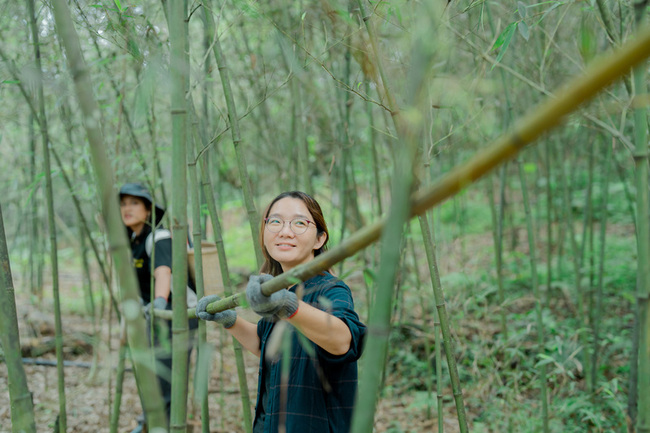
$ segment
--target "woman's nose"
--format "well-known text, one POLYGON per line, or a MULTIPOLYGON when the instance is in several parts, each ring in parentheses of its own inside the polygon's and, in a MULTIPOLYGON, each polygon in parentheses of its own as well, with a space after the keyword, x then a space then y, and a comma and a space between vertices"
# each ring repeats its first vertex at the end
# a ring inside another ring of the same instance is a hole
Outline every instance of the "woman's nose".
POLYGON ((284 222, 283 225, 282 229, 280 230, 279 234, 293 236, 294 234, 290 226, 291 223, 289 222, 284 222))

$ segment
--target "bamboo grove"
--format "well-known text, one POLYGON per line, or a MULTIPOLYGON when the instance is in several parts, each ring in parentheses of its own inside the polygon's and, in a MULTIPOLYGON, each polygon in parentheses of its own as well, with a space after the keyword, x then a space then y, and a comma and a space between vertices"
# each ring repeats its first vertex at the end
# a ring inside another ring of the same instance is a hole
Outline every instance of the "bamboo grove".
MULTIPOLYGON (((0 412, 0 431, 125 431, 139 410, 123 403, 132 366, 142 393, 150 431, 165 431, 164 415, 128 247, 117 204, 117 187, 125 182, 142 181, 169 210, 166 223, 173 233, 173 286, 185 287, 187 275, 187 238, 191 236, 198 296, 215 283, 222 300, 209 306, 209 311, 246 310, 243 283, 260 266, 259 215, 268 198, 291 188, 306 191, 325 204, 332 238, 331 251, 264 284, 268 294, 329 268, 349 282, 369 333, 360 367, 359 393, 351 431, 623 431, 650 432, 650 286, 648 198, 648 62, 650 42, 646 1, 538 2, 341 2, 167 1, 5 1, 0 4, 0 65, 2 196, 0 203, 0 323, 3 396, 11 410, 0 412), (81 419, 66 353, 74 317, 84 318, 92 364, 83 386, 103 395, 100 420, 89 426, 81 419), (54 324, 55 404, 33 390, 38 379, 21 352, 28 331, 42 318, 54 324), (202 260, 202 241, 213 242, 219 265, 202 260), (203 280, 209 270, 219 277, 203 280)), ((174 336, 171 431, 251 431, 256 362, 209 323, 200 323, 195 357, 187 360, 188 318, 195 314, 182 297, 175 297, 171 319, 174 336), (189 367, 192 379, 188 387, 182 372, 189 367)))

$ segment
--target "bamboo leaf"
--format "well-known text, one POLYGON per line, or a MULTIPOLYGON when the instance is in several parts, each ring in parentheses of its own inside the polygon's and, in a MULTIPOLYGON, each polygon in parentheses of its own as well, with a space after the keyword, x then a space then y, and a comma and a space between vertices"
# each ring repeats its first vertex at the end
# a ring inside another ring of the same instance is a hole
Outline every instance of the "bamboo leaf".
POLYGON ((373 270, 369 268, 367 268, 363 270, 363 274, 364 280, 367 286, 370 287, 373 285, 375 280, 376 280, 376 276, 373 270))
POLYGON ((503 57, 504 56, 511 41, 518 24, 518 22, 514 22, 509 24, 499 36, 492 47, 491 51, 499 50, 496 60, 496 62, 500 62, 503 57))
MULTIPOLYGON (((211 367, 215 349, 213 345, 208 343, 204 343, 199 346, 198 354, 196 363, 195 374, 195 383, 208 383, 210 378, 211 367)), ((196 402, 201 402, 206 397, 207 387, 194 386, 194 398, 196 402)))
POLYGON ((517 3, 517 11, 521 18, 524 19, 527 17, 527 7, 523 2, 519 1, 517 3))
MULTIPOLYGON (((552 2, 552 5, 546 10, 542 16, 536 23, 536 24, 540 22, 545 19, 547 15, 560 6, 564 4, 564 3, 557 1, 559 2, 552 2)), ((546 4, 549 2, 544 2, 539 4, 546 4)))
POLYGON ((537 167, 535 163, 525 163, 524 166, 524 171, 529 174, 531 173, 535 173, 537 169, 537 167))
POLYGON ((522 37, 527 41, 529 40, 530 34, 529 26, 523 21, 521 21, 517 27, 518 30, 522 37))
POLYGON ((240 9, 243 13, 252 18, 259 18, 261 15, 256 6, 244 0, 234 0, 235 6, 240 9))

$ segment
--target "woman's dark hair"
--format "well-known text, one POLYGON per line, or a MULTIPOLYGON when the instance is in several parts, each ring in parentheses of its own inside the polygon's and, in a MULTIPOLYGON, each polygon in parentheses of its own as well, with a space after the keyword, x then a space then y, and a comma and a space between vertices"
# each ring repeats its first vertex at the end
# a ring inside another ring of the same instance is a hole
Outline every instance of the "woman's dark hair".
POLYGON ((292 198, 301 200, 306 206, 312 217, 317 229, 317 236, 319 237, 325 234, 326 238, 322 246, 314 251, 314 256, 317 256, 326 251, 329 238, 328 228, 320 206, 316 200, 306 193, 299 191, 288 191, 280 194, 271 201, 265 210, 261 220, 259 241, 265 260, 260 270, 260 273, 266 273, 275 276, 280 275, 283 271, 280 263, 271 257, 264 244, 264 238, 265 222, 273 205, 280 200, 284 198, 292 198))

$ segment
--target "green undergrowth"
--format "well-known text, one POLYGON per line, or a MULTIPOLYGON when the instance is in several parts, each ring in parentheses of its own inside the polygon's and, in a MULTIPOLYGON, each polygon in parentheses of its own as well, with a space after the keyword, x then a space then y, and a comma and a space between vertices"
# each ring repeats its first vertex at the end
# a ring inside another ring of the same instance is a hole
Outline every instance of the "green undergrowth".
MULTIPOLYGON (((462 268, 441 275, 460 379, 470 426, 475 432, 541 432, 540 367, 547 368, 549 427, 551 432, 626 432, 626 415, 634 320, 636 261, 629 253, 635 249, 634 234, 627 232, 628 226, 613 226, 606 241, 601 310, 596 310, 600 243, 594 238, 595 256, 591 262, 591 252, 587 250, 582 272, 582 294, 577 292, 572 257, 558 257, 556 248, 552 257, 552 283, 547 287, 545 256, 537 259, 537 278, 543 307, 544 345, 540 350, 535 310, 536 302, 532 288, 529 259, 522 242, 516 252, 506 250, 504 257, 504 305, 500 309, 495 271, 492 264, 466 274, 462 268), (598 326, 596 383, 592 385, 591 374, 595 336, 594 324, 598 326), (507 338, 501 327, 502 310, 507 324, 507 338)), ((427 293, 424 303, 413 278, 406 278, 400 301, 404 304, 397 308, 390 338, 387 375, 387 394, 425 394, 431 386, 435 396, 436 380, 426 380, 436 369, 432 291, 427 278, 419 289, 427 293)), ((443 401, 449 411, 455 413, 448 369, 443 350, 443 401)), ((427 405, 435 408, 435 399, 427 405)))

